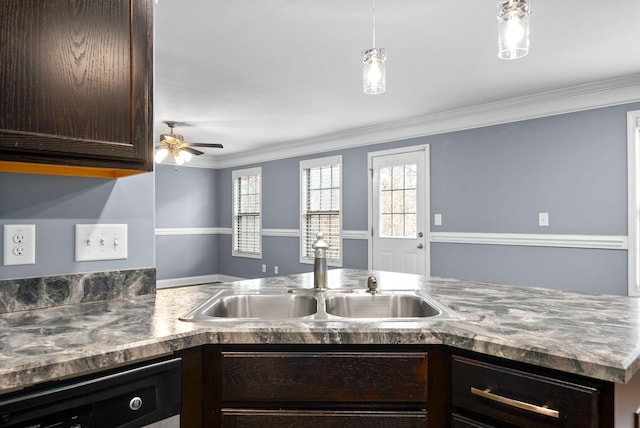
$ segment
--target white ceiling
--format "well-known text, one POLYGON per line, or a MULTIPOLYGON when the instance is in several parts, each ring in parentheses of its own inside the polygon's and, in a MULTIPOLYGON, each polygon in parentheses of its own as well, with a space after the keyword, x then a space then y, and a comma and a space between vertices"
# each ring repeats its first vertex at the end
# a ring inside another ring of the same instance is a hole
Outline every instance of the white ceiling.
POLYGON ((534 0, 532 5, 530 54, 522 59, 508 61, 497 59, 496 0, 376 0, 376 42, 387 51, 387 91, 381 95, 365 95, 362 91, 361 51, 372 47, 372 0, 159 0, 155 6, 155 84, 154 107, 156 140, 167 128, 162 121, 178 121, 176 132, 184 135, 186 141, 223 143, 225 149, 209 150, 198 161, 225 164, 251 153, 262 153, 284 147, 294 148, 356 135, 370 135, 369 142, 377 142, 375 131, 386 125, 420 122, 450 112, 529 96, 597 82, 596 89, 608 86, 607 81, 640 82, 640 0, 563 0, 534 0))

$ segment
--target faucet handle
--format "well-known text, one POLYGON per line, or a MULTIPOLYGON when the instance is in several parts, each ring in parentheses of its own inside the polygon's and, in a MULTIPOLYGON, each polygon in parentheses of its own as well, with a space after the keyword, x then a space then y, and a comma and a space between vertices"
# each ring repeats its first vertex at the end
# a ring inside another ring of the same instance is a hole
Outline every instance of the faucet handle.
POLYGON ((376 293, 377 291, 377 278, 374 276, 369 276, 367 280, 367 292, 371 293, 372 295, 376 293))

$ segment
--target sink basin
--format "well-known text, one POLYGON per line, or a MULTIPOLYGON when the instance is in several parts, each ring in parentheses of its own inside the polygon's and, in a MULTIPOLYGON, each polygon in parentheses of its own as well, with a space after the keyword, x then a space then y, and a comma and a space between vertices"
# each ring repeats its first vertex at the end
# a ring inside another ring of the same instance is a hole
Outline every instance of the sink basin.
POLYGON ((341 317, 352 318, 410 318, 431 317, 436 316, 441 314, 441 310, 431 305, 424 299, 418 296, 401 294, 378 294, 374 295, 366 294, 344 294, 330 296, 325 299, 325 309, 328 314, 341 317))
POLYGON ((205 302, 189 314, 185 315, 184 319, 192 320, 218 318, 227 318, 280 319, 299 318, 315 314, 317 310, 317 300, 314 296, 289 294, 234 294, 230 295, 217 295, 205 302))
POLYGON ((181 321, 201 322, 218 322, 234 320, 274 320, 283 321, 296 319, 307 322, 326 322, 347 321, 351 322, 392 321, 409 321, 454 319, 455 315, 447 308, 423 293, 415 290, 401 290, 385 291, 372 295, 361 289, 347 289, 319 291, 307 288, 244 290, 225 288, 217 292, 188 312, 180 317, 181 321))

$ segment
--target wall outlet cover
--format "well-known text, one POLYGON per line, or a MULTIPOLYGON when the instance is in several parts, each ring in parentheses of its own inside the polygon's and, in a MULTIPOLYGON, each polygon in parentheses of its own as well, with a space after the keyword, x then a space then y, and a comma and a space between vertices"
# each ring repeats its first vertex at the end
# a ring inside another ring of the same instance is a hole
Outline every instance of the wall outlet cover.
POLYGON ((3 265, 18 265, 35 264, 35 224, 17 224, 13 225, 5 224, 3 228, 3 265))

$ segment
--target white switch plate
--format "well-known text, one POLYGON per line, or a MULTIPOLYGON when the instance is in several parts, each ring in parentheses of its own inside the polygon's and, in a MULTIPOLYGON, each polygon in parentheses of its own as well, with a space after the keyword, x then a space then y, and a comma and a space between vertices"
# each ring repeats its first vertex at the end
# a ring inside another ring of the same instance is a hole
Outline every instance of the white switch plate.
POLYGON ((278 274, 279 272, 278 266, 274 266, 274 274, 278 274))
POLYGON ((434 214, 434 225, 437 226, 441 226, 442 224, 442 214, 434 214))
POLYGON ((75 233, 75 261, 82 261, 125 259, 128 257, 128 232, 126 224, 76 224, 75 233))
POLYGON ((547 213, 539 213, 539 226, 544 227, 548 227, 549 225, 549 214, 547 213))
POLYGON ((35 264, 35 224, 25 224, 11 225, 5 224, 3 230, 3 265, 16 265, 35 264))

